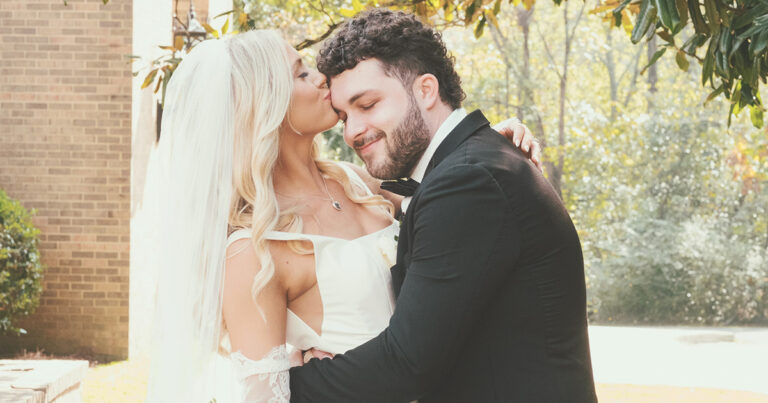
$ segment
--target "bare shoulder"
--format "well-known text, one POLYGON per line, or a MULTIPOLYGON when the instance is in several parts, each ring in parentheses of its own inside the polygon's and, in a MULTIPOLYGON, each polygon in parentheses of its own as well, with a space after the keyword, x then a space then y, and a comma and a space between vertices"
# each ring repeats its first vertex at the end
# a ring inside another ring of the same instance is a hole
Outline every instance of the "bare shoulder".
MULTIPOLYGON (((250 291, 250 285, 253 279, 261 270, 261 263, 257 253, 253 246, 251 238, 244 238, 236 241, 229 245, 226 250, 225 273, 225 292, 241 292, 246 289, 250 291)), ((276 274, 269 283, 279 283, 280 276, 276 274)), ((273 286, 279 284, 272 284, 273 286)))
MULTIPOLYGON (((233 242, 226 250, 226 274, 229 279, 238 280, 243 280, 252 279, 261 269, 261 262, 250 237, 233 242)), ((275 272, 273 276, 273 281, 278 282, 282 285, 291 280, 286 278, 286 266, 291 266, 297 256, 288 246, 286 242, 269 242, 268 246, 271 257, 274 263, 275 272)))

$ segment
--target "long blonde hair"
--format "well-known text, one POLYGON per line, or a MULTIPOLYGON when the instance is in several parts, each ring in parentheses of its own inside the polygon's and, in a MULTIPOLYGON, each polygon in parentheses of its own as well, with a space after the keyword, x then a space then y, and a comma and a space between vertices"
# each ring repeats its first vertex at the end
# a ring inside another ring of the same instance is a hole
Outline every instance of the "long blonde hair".
MULTIPOLYGON (((274 276, 275 268, 265 236, 271 231, 301 232, 303 228, 302 220, 295 210, 281 211, 274 191, 273 174, 279 155, 279 129, 288 114, 293 86, 293 79, 285 42, 276 31, 264 30, 254 30, 231 38, 228 46, 232 67, 232 86, 235 108, 235 123, 233 165, 233 194, 229 214, 229 231, 243 228, 252 230, 251 241, 259 260, 260 269, 253 279, 251 291, 254 302, 259 293, 274 276)), ((347 197, 352 201, 359 204, 384 207, 391 213, 395 210, 391 203, 377 195, 367 195, 364 189, 352 182, 344 169, 337 163, 319 158, 319 146, 317 138, 313 145, 311 155, 322 175, 336 181, 341 184, 347 197)), ((313 253, 299 242, 290 242, 291 248, 299 254, 313 253)))

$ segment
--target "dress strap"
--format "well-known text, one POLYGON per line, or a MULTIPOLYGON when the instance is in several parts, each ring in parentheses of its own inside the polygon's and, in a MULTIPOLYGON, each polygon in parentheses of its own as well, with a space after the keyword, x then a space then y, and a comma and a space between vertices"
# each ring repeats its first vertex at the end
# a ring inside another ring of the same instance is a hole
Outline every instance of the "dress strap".
POLYGON ((286 241, 292 241, 296 240, 301 241, 312 241, 313 239, 312 235, 297 233, 277 231, 270 231, 265 235, 265 239, 271 240, 286 241))
MULTIPOLYGON (((313 235, 278 231, 268 231, 264 238, 268 240, 288 241, 297 240, 302 240, 313 241, 313 235)), ((233 243, 241 239, 251 238, 252 236, 250 229, 238 229, 229 235, 227 242, 227 248, 233 243)))
POLYGON ((235 231, 229 235, 227 239, 227 243, 226 247, 228 248, 232 244, 240 239, 251 238, 252 235, 249 229, 245 229, 243 228, 235 231))

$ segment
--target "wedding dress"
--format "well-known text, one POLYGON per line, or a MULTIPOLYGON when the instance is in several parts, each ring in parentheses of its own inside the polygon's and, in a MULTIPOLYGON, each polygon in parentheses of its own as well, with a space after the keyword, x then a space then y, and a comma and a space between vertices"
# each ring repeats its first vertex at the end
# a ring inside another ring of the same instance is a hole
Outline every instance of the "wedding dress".
MULTIPOLYGON (((289 402, 290 395, 288 371, 290 367, 289 352, 290 346, 303 350, 314 348, 334 354, 343 353, 368 341, 385 329, 394 310, 394 296, 391 284, 390 268, 394 263, 399 225, 393 218, 393 223, 378 231, 350 240, 329 236, 274 231, 267 234, 266 239, 282 241, 299 240, 312 242, 314 249, 315 269, 323 310, 323 318, 320 333, 316 331, 289 309, 286 327, 286 344, 274 346, 268 355, 258 360, 249 359, 239 352, 233 352, 229 357, 243 402, 289 402)), ((228 244, 252 236, 249 230, 237 230, 228 237, 228 244)), ((372 194, 359 176, 347 166, 339 164, 344 168, 350 179, 372 194)))

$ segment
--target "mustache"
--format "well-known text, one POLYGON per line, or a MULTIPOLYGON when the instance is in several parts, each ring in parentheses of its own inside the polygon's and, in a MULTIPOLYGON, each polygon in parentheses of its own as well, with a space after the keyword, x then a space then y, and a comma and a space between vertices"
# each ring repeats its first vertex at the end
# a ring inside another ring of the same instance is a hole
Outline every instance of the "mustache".
POLYGON ((357 150, 364 147, 364 146, 385 136, 385 133, 382 131, 378 131, 371 133, 364 135, 364 136, 353 141, 352 147, 357 150))

